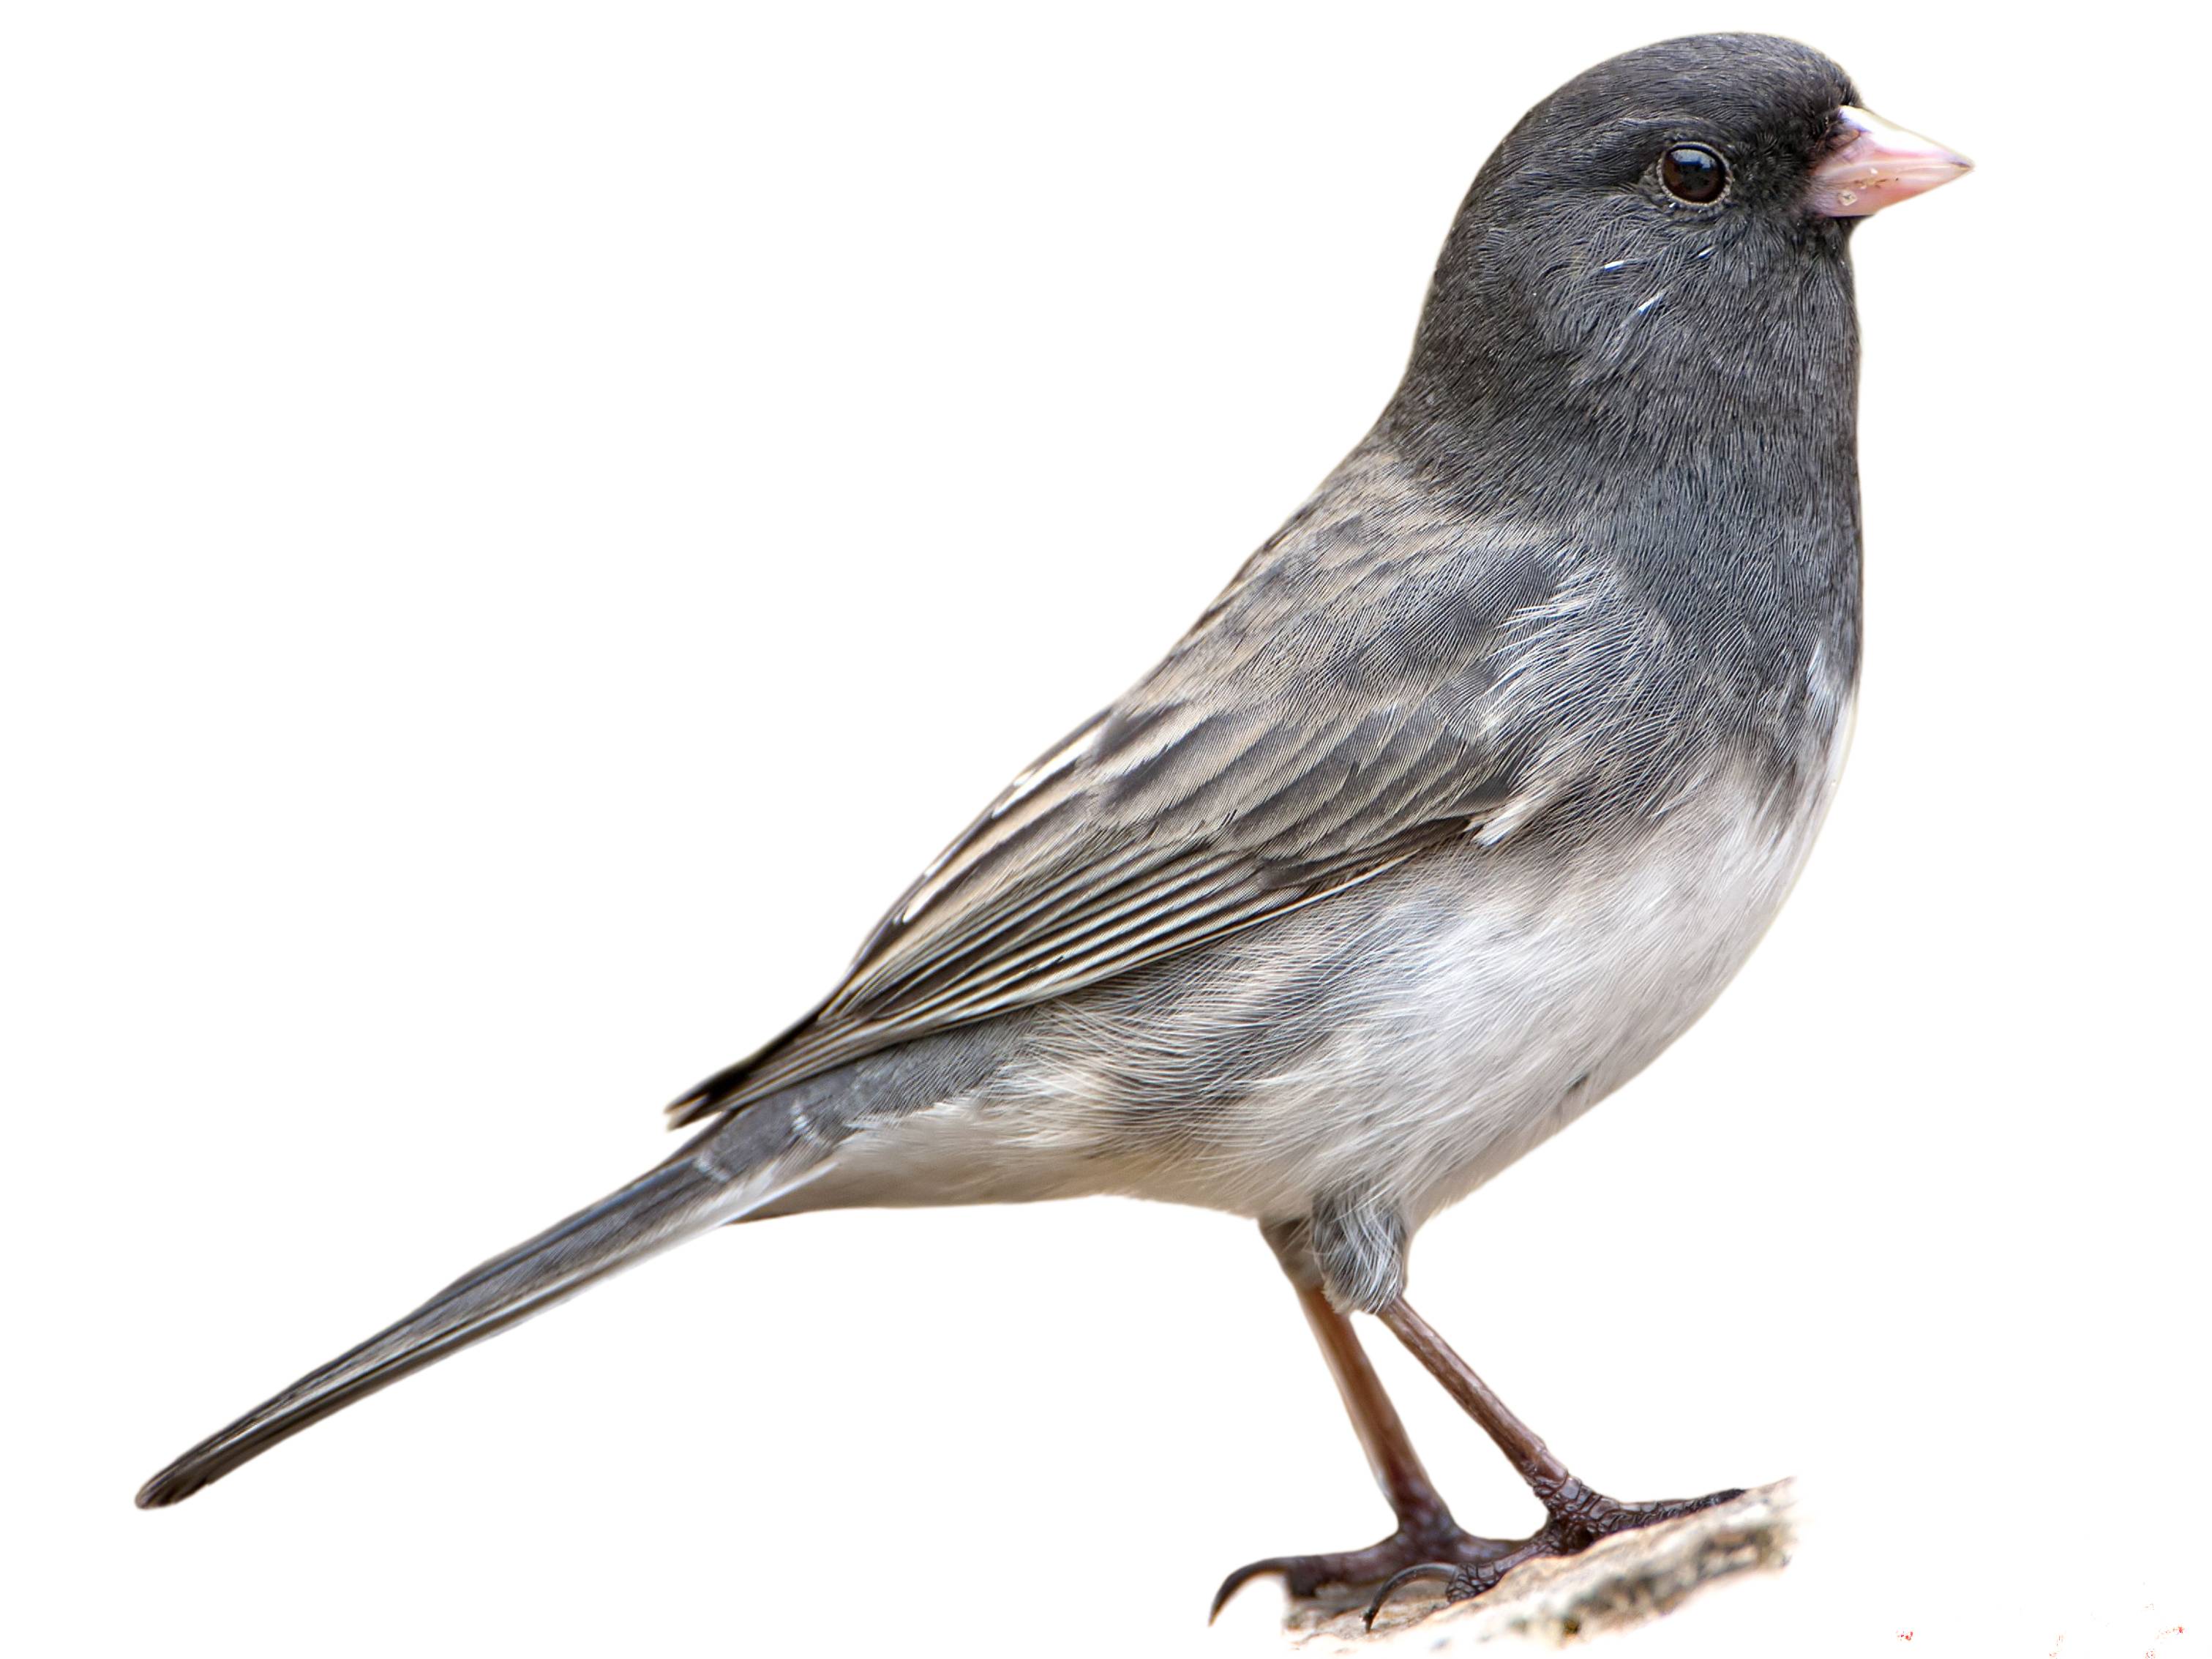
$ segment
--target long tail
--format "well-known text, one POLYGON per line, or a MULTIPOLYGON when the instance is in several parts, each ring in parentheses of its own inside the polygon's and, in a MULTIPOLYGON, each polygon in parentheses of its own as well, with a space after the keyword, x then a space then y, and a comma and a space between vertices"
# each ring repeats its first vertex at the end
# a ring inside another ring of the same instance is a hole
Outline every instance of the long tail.
POLYGON ((137 1506, 150 1509, 176 1504, 295 1432, 412 1372, 542 1310, 594 1281, 664 1248, 757 1210, 823 1172, 830 1145, 811 1132, 805 1118, 772 1101, 762 1103, 697 1138, 668 1161, 605 1199, 461 1278, 408 1316, 308 1376, 176 1459, 138 1492, 137 1506))

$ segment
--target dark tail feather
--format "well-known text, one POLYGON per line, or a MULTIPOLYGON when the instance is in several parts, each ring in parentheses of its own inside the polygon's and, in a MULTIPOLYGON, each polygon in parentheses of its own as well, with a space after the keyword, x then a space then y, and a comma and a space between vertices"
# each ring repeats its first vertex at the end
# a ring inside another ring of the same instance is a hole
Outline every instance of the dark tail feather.
POLYGON ((825 1148, 803 1146, 785 1129, 766 1147, 768 1121, 781 1116, 772 1105, 745 1115, 752 1121, 724 1124, 640 1179, 458 1280, 407 1317, 308 1376, 182 1455, 145 1485, 136 1501, 148 1510, 177 1503, 289 1436, 397 1380, 550 1306, 599 1279, 665 1247, 750 1212, 811 1177, 825 1148))

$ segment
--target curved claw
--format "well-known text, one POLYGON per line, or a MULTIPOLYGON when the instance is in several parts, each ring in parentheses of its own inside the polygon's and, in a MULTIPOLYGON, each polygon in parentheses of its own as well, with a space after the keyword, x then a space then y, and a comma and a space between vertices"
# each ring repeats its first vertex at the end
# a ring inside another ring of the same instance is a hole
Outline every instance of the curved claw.
POLYGON ((1373 1622, 1392 1595, 1404 1585, 1421 1580, 1439 1580, 1449 1583, 1457 1578, 1464 1569, 1447 1563, 1432 1563, 1410 1566, 1395 1574, 1382 1584, 1364 1614, 1364 1626, 1371 1632, 1373 1622))
POLYGON ((1234 1571, 1223 1581, 1213 1599, 1208 1617, 1209 1626, 1214 1622, 1219 1613, 1237 1591, 1255 1577, 1269 1573, 1288 1574, 1297 1559, 1286 1557, 1268 1559, 1249 1563, 1234 1571))

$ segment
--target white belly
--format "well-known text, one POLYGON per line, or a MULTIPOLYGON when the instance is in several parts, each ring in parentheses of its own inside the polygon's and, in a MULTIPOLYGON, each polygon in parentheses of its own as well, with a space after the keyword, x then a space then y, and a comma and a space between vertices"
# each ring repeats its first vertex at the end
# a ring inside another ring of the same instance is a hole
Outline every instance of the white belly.
POLYGON ((1468 846, 1247 934, 1213 952, 1204 988, 1173 1000, 1110 986, 1029 1016, 1003 1071, 975 1091, 887 1113, 840 1148, 833 1169, 789 1207, 1009 1201, 1117 1191, 1267 1218, 1303 1214, 1318 1194, 1350 1189, 1389 1199, 1413 1226, 1482 1183, 1635 1074, 1700 1015, 1752 951, 1801 871, 1840 771, 1846 719, 1812 788, 1767 800, 1751 771, 1716 774, 1633 841, 1548 853, 1538 845, 1468 846), (1243 1053, 1261 1053, 1292 986, 1324 999, 1304 1012, 1316 1034, 1286 1063, 1238 1066, 1243 1053), (1204 1088, 1194 1088, 1182 1057, 1209 1048, 1223 1057, 1204 1088))

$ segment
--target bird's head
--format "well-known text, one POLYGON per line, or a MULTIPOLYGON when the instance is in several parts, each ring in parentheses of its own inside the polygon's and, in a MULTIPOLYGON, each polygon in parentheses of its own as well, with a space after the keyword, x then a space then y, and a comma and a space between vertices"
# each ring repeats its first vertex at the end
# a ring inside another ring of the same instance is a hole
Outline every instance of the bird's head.
POLYGON ((1846 243, 1860 218, 1959 176, 1971 165, 1961 156, 1870 115, 1843 70, 1814 50, 1775 36, 1719 34, 1673 40, 1624 54, 1578 76, 1529 111, 1490 157, 1462 206, 1441 256, 1406 390, 1436 414, 1486 403, 1573 410, 1579 418, 1630 422, 1641 395, 1670 385, 1709 394, 1734 382, 1774 393, 1790 375, 1849 376, 1855 341, 1846 243))

